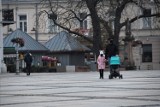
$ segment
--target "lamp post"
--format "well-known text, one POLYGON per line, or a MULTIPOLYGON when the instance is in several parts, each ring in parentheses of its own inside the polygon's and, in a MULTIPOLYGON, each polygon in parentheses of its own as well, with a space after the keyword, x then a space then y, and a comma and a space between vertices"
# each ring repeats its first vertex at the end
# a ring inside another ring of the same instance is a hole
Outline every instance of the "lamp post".
POLYGON ((19 74, 20 73, 19 68, 19 54, 18 50, 19 52, 19 47, 23 47, 24 46, 24 42, 23 38, 22 38, 16 37, 18 38, 14 38, 10 41, 14 44, 16 44, 16 74, 19 74))
POLYGON ((18 75, 20 73, 19 68, 19 54, 18 49, 19 45, 18 47, 19 44, 17 42, 16 53, 16 74, 18 75))
POLYGON ((35 35, 35 40, 38 41, 38 35, 37 30, 33 27, 31 31, 33 31, 35 35))
POLYGON ((3 36, 2 23, 2 0, 0 0, 0 72, 1 74, 1 70, 3 61, 3 36))
POLYGON ((38 16, 38 4, 36 2, 35 7, 36 7, 35 10, 36 16, 35 23, 36 21, 35 27, 33 27, 31 31, 34 31, 35 33, 35 40, 38 41, 38 19, 39 21, 38 16))
POLYGON ((36 38, 35 38, 37 42, 38 40, 38 4, 36 2, 36 27, 35 34, 36 38))

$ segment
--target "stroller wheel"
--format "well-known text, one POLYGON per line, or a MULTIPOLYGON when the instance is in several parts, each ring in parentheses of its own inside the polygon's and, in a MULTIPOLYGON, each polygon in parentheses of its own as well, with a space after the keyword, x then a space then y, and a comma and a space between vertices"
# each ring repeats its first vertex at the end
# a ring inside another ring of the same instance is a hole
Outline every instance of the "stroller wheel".
POLYGON ((123 79, 123 76, 121 75, 120 74, 119 79, 123 79))
POLYGON ((109 79, 112 79, 113 78, 110 74, 109 77, 109 79))

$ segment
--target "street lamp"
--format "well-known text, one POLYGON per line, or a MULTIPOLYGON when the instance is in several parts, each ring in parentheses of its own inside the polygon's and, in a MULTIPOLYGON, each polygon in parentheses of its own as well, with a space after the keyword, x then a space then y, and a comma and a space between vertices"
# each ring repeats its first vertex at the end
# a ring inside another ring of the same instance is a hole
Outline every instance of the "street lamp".
POLYGON ((35 18, 36 23, 35 28, 33 27, 31 31, 34 31, 35 33, 35 40, 38 41, 38 4, 36 3, 35 5, 36 9, 35 7, 36 19, 35 18))
POLYGON ((20 73, 19 68, 19 54, 18 49, 18 45, 17 43, 16 52, 16 74, 18 75, 20 73))
POLYGON ((35 31, 37 30, 33 27, 31 31, 35 31))
POLYGON ((2 37, 3 33, 2 30, 3 32, 2 27, 2 0, 0 0, 0 74, 1 72, 2 65, 3 57, 3 35, 2 37))
POLYGON ((33 27, 31 31, 34 31, 35 33, 35 40, 38 41, 38 34, 37 30, 33 27))

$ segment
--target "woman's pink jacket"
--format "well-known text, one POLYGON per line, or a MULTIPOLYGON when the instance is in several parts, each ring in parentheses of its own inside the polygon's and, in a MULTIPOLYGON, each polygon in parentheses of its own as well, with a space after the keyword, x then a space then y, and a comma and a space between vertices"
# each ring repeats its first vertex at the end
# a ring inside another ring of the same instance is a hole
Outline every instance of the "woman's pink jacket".
POLYGON ((106 60, 104 54, 101 58, 100 54, 97 59, 98 69, 105 69, 105 64, 106 60))

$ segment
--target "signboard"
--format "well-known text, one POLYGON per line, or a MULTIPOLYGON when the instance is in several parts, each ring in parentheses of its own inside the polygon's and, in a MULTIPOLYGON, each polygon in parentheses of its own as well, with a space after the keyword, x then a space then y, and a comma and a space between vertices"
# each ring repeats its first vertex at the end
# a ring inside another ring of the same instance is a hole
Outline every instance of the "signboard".
POLYGON ((16 53, 15 47, 4 47, 4 54, 9 53, 16 53))

